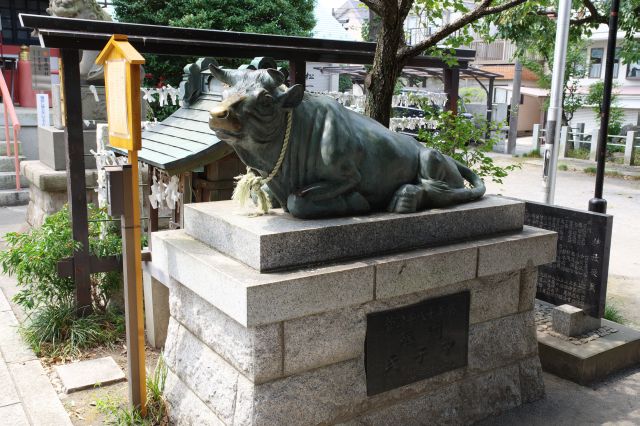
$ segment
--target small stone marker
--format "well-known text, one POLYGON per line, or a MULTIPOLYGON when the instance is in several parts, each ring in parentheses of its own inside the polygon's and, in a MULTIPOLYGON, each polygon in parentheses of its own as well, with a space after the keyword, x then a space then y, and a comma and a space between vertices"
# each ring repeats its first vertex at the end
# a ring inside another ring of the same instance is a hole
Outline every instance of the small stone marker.
POLYGON ((116 364, 112 357, 101 358, 63 365, 55 366, 55 369, 65 389, 66 393, 70 393, 91 388, 97 385, 106 385, 116 383, 125 380, 125 375, 121 368, 116 364))
POLYGON ((552 314, 552 328, 556 331, 567 336, 577 336, 601 327, 601 320, 590 316, 582 309, 573 306, 568 304, 564 304, 553 309, 552 314))

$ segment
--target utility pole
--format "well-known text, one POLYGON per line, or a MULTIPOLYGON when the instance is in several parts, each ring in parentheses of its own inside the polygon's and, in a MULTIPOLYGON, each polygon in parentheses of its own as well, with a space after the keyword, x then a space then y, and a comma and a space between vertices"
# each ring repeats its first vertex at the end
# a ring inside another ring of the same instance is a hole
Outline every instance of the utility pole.
POLYGON ((600 131, 597 143, 597 158, 596 178, 594 196, 589 202, 589 211, 601 213, 606 213, 607 207, 607 202, 603 197, 603 186, 604 178, 608 129, 610 110, 612 86, 613 71, 615 56, 615 50, 617 35, 618 22, 619 0, 612 0, 611 4, 609 24, 609 29, 605 67, 604 86, 604 90, 601 111, 600 131))
POLYGON ((516 150, 517 134, 519 108, 521 96, 522 65, 519 60, 516 60, 514 70, 513 88, 512 92, 510 112, 508 138, 506 148, 506 153, 514 155, 516 150))
POLYGON ((559 151, 559 144, 555 141, 559 141, 560 126, 557 124, 561 121, 562 105, 562 99, 569 27, 571 6, 571 0, 559 0, 558 10, 553 69, 551 90, 550 97, 550 104, 547 116, 547 124, 545 133, 546 137, 546 146, 544 160, 545 164, 543 170, 547 175, 543 176, 547 179, 545 203, 549 204, 553 204, 554 200, 557 169, 557 163, 559 151))

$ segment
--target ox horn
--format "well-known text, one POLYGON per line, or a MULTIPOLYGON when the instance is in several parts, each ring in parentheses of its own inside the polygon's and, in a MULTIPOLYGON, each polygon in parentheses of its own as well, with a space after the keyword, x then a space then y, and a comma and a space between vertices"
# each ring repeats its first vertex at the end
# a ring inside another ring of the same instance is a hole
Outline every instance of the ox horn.
POLYGON ((286 79, 283 73, 275 69, 271 68, 270 68, 266 70, 269 75, 277 86, 283 85, 286 79))
POLYGON ((215 78, 224 83, 230 86, 234 84, 233 78, 232 74, 228 71, 214 65, 215 64, 210 64, 209 69, 211 73, 215 78))

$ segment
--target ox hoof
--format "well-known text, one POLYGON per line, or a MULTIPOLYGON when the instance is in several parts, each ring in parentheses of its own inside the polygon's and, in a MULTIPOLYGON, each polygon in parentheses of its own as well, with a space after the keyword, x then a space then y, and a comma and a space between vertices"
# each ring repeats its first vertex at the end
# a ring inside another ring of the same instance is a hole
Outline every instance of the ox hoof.
POLYGON ((403 213, 412 213, 418 211, 419 209, 424 192, 422 188, 416 185, 406 184, 399 188, 395 193, 388 207, 388 212, 403 213))

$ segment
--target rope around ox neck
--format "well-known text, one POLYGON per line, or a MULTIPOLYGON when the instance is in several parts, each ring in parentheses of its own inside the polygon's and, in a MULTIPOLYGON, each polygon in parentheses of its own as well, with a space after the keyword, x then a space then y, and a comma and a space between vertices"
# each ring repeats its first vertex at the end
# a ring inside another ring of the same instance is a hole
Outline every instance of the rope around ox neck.
POLYGON ((254 174, 250 167, 247 167, 247 173, 236 177, 237 182, 232 195, 232 199, 239 201, 243 207, 253 194, 258 202, 258 206, 262 214, 268 213, 272 205, 268 196, 262 188, 263 185, 271 181, 278 173, 284 160, 289 142, 292 125, 292 112, 289 112, 283 143, 280 154, 272 171, 265 179, 254 174))

